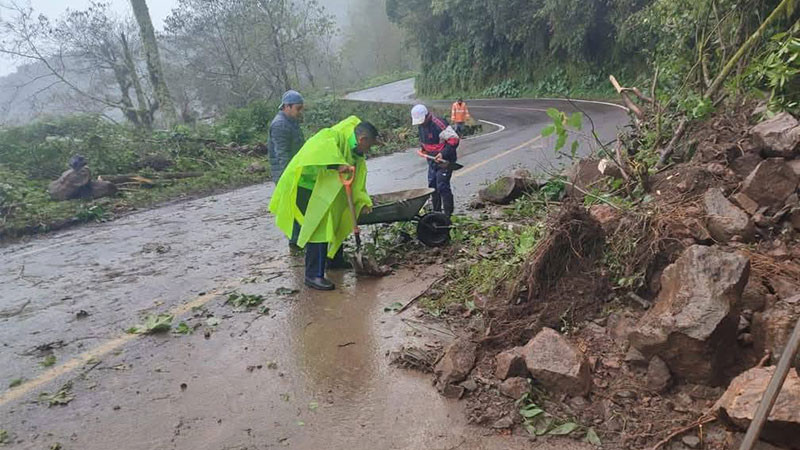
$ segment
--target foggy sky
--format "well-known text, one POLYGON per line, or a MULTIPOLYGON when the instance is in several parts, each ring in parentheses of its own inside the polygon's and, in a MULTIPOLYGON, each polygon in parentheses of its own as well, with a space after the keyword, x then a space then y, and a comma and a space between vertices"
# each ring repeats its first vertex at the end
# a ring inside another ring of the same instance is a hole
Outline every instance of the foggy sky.
MULTIPOLYGON (((51 19, 59 17, 69 9, 76 10, 81 10, 87 8, 91 0, 28 0, 36 13, 41 13, 51 19)), ((151 18, 157 31, 163 28, 164 21, 178 1, 176 0, 148 0, 147 3, 150 10, 151 18)), ((104 0, 111 5, 111 9, 116 12, 121 16, 128 16, 132 15, 129 0, 104 0)), ((14 71, 17 64, 24 64, 26 61, 18 60, 12 60, 3 55, 0 55, 0 76, 6 75, 14 71)), ((22 0, 17 3, 24 5, 26 1, 22 0)), ((0 0, 0 4, 5 3, 5 0, 0 0)))

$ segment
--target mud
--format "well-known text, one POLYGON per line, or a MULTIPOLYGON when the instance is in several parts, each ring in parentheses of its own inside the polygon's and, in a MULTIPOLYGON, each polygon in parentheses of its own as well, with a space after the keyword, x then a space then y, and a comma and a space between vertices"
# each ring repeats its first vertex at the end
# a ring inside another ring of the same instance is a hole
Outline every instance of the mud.
MULTIPOLYGON (((58 441, 64 449, 263 448, 531 448, 528 439, 502 436, 469 426, 460 404, 440 398, 427 377, 390 366, 387 354, 404 336, 417 333, 414 323, 384 311, 384 307, 411 299, 437 277, 435 268, 419 268, 379 280, 359 279, 346 272, 332 276, 340 290, 323 294, 302 290, 302 260, 287 256, 286 239, 275 230, 265 210, 271 190, 270 183, 130 215, 111 223, 92 225, 0 248, 0 381, 6 385, 18 377, 26 380, 21 386, 0 391, 0 422, 12 439, 10 448, 46 448, 58 441), (189 335, 134 336, 123 333, 147 314, 171 313, 195 331, 189 335), (224 304, 227 293, 236 291, 265 296, 264 311, 239 312, 224 304), (74 398, 68 405, 49 407, 36 401, 41 392, 54 392, 71 381, 74 398), (46 355, 56 356, 55 366, 46 369, 39 364, 46 355)), ((507 126, 499 134, 467 140, 459 151, 464 168, 453 181, 458 207, 463 208, 483 182, 520 165, 533 169, 557 165, 552 152, 533 139, 547 122, 544 111, 549 105, 566 105, 555 101, 526 102, 476 101, 474 112, 507 126)), ((369 191, 377 193, 424 187, 427 165, 411 151, 369 161, 369 191)), ((595 121, 602 124, 600 133, 611 137, 626 118, 622 109, 594 104, 595 121)), ((571 441, 558 447, 583 448, 571 441)))

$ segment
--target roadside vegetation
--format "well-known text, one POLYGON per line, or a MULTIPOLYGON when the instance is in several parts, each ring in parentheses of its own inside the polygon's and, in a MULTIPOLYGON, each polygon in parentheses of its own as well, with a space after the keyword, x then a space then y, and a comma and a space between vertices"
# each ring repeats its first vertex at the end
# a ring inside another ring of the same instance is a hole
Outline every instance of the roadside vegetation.
MULTIPOLYGON (((179 125, 169 130, 146 132, 125 124, 115 124, 91 115, 42 120, 25 126, 0 129, 0 239, 51 230, 75 223, 108 220, 122 213, 164 202, 262 182, 270 178, 266 150, 269 124, 277 110, 275 102, 264 100, 229 112, 213 124, 179 125), (154 184, 129 183, 120 185, 120 193, 115 197, 90 200, 52 201, 47 191, 47 185, 64 171, 70 158, 78 153, 86 158, 93 177, 115 175, 136 175, 152 180, 154 184), (192 174, 190 178, 169 179, 175 174, 192 174)), ((407 107, 358 103, 324 97, 308 101, 303 129, 307 136, 352 114, 373 122, 383 132, 385 143, 373 156, 388 153, 413 146, 417 137, 410 128, 407 107)))

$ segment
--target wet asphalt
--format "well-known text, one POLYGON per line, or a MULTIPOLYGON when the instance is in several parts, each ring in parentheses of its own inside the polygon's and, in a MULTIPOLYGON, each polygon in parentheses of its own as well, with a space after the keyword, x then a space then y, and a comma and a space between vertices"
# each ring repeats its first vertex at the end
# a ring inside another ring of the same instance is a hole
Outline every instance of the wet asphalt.
MULTIPOLYGON (((8 448, 45 449, 57 441, 65 449, 203 449, 324 448, 328 449, 583 448, 572 441, 532 445, 526 438, 501 436, 467 425, 460 403, 440 397, 431 386, 429 376, 390 367, 385 354, 419 331, 412 312, 398 316, 384 312, 384 306, 413 299, 439 276, 440 267, 405 270, 380 280, 358 279, 346 271, 331 275, 340 288, 330 293, 309 292, 302 285, 302 260, 288 255, 285 238, 274 227, 266 209, 273 185, 269 183, 135 213, 111 222, 80 227, 0 248, 0 427, 12 436, 8 448), (171 313, 194 330, 193 334, 140 336, 124 333, 146 314, 171 313), (231 291, 265 296, 262 310, 243 312, 223 303, 231 291), (53 394, 66 385, 74 398, 65 406, 48 407, 39 394, 53 394), (49 354, 56 357, 53 367, 41 366, 49 354), (22 385, 9 389, 10 381, 22 378, 22 385)), ((550 122, 545 113, 548 106, 564 110, 580 109, 592 117, 600 139, 610 141, 627 121, 626 111, 612 104, 550 100, 485 100, 468 102, 473 115, 487 122, 485 135, 463 141, 458 153, 464 168, 454 176, 453 185, 459 211, 485 183, 514 168, 523 167, 540 174, 557 172, 567 161, 554 154, 552 138, 539 139, 540 130, 550 122)), ((374 194, 425 186, 426 164, 411 151, 369 160, 368 190, 374 194)), ((350 95, 355 100, 413 102, 413 81, 408 80, 350 95)), ((579 153, 589 152, 586 139, 579 153)))

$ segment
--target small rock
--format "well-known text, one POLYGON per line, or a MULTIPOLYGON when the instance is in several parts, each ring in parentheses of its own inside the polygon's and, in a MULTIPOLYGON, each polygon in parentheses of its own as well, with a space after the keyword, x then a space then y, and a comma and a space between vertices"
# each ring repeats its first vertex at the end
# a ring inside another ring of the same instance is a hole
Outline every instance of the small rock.
POLYGON ((754 224, 746 214, 725 198, 721 188, 711 188, 705 194, 703 199, 706 213, 708 230, 713 238, 720 242, 727 242, 735 236, 741 237, 744 242, 752 240, 754 236, 754 224))
POLYGON ((764 121, 753 127, 750 131, 754 143, 762 152, 766 156, 772 156, 792 159, 800 148, 800 123, 789 113, 783 112, 768 120, 764 121))
POLYGON ((483 209, 487 206, 486 205, 480 198, 474 198, 468 205, 468 209, 473 210, 478 210, 483 209))
POLYGON ((476 358, 477 345, 467 339, 462 338, 457 340, 446 350, 444 355, 434 368, 434 374, 436 378, 436 384, 440 391, 444 390, 446 386, 463 381, 464 381, 471 371, 474 366, 476 358))
POLYGON ((520 377, 513 377, 504 381, 500 384, 499 389, 502 394, 515 400, 519 399, 526 393, 530 392, 530 384, 528 379, 520 377))
POLYGON ((671 385, 671 375, 669 369, 662 359, 656 356, 652 358, 649 364, 647 372, 646 381, 647 387, 652 391, 658 393, 664 392, 671 385))
POLYGON ((742 188, 742 192, 763 207, 767 207, 771 209, 780 209, 788 197, 796 191, 798 184, 798 177, 782 158, 769 158, 760 163, 745 180, 742 188))
POLYGON ((750 328, 750 320, 748 320, 744 315, 740 315, 739 322, 737 330, 740 334, 741 333, 745 331, 750 328))
MULTIPOLYGON (((769 367, 755 367, 737 376, 730 384, 727 390, 714 406, 714 410, 718 411, 721 418, 736 428, 744 430, 748 427, 751 421, 775 370, 774 366, 769 367)), ((793 448, 800 448, 797 438, 800 434, 800 404, 800 377, 795 370, 790 370, 761 434, 761 439, 777 445, 783 445, 793 448)))
POLYGON ((731 196, 731 200, 732 200, 741 208, 748 214, 752 216, 752 215, 756 213, 759 207, 758 203, 757 203, 749 197, 743 193, 739 192, 731 196))
POLYGON ((467 380, 462 383, 461 382, 461 387, 463 387, 466 391, 471 392, 472 392, 478 389, 478 385, 476 381, 472 379, 467 379, 467 380))
POLYGON ((264 166, 257 162, 253 162, 246 168, 246 172, 249 173, 253 174, 258 173, 262 173, 266 172, 266 168, 264 166))
POLYGON ((531 375, 547 389, 575 396, 582 396, 588 394, 592 383, 588 362, 583 353, 572 345, 558 332, 549 328, 544 328, 523 347, 523 355, 527 368, 531 375))
POLYGON ((633 347, 630 347, 625 357, 625 361, 634 366, 644 367, 648 365, 648 361, 646 357, 637 349, 633 347))
POLYGON ((683 444, 687 446, 692 449, 695 449, 699 447, 701 442, 700 438, 696 436, 690 435, 686 436, 685 435, 682 439, 683 444))
POLYGON ((455 385, 451 384, 446 384, 440 391, 443 397, 451 399, 459 399, 463 396, 466 389, 462 386, 455 385))
POLYGON ((723 176, 727 173, 727 168, 722 164, 718 162, 711 162, 706 167, 706 171, 716 176, 723 176))
POLYGON ((76 313, 76 318, 78 319, 82 319, 87 317, 90 315, 87 311, 83 310, 81 310, 76 313))
POLYGON ((514 426, 514 421, 511 415, 507 415, 495 421, 491 428, 495 429, 506 429, 510 428, 514 426))
POLYGON ((799 178, 800 176, 800 159, 793 159, 795 160, 788 161, 787 164, 794 172, 799 178))
POLYGON ((499 353, 496 357, 495 362, 496 363, 495 376, 502 381, 512 377, 528 377, 528 370, 523 357, 522 356, 522 347, 516 347, 516 348, 499 353))
MULTIPOLYGON (((753 335, 751 339, 755 342, 756 348, 761 351, 770 350, 772 361, 776 363, 780 358, 787 344, 796 323, 800 316, 800 303, 786 301, 782 300, 774 303, 762 313, 755 314, 751 328, 753 331, 753 335)), ((795 360, 795 367, 799 367, 798 362, 800 355, 795 360)))

